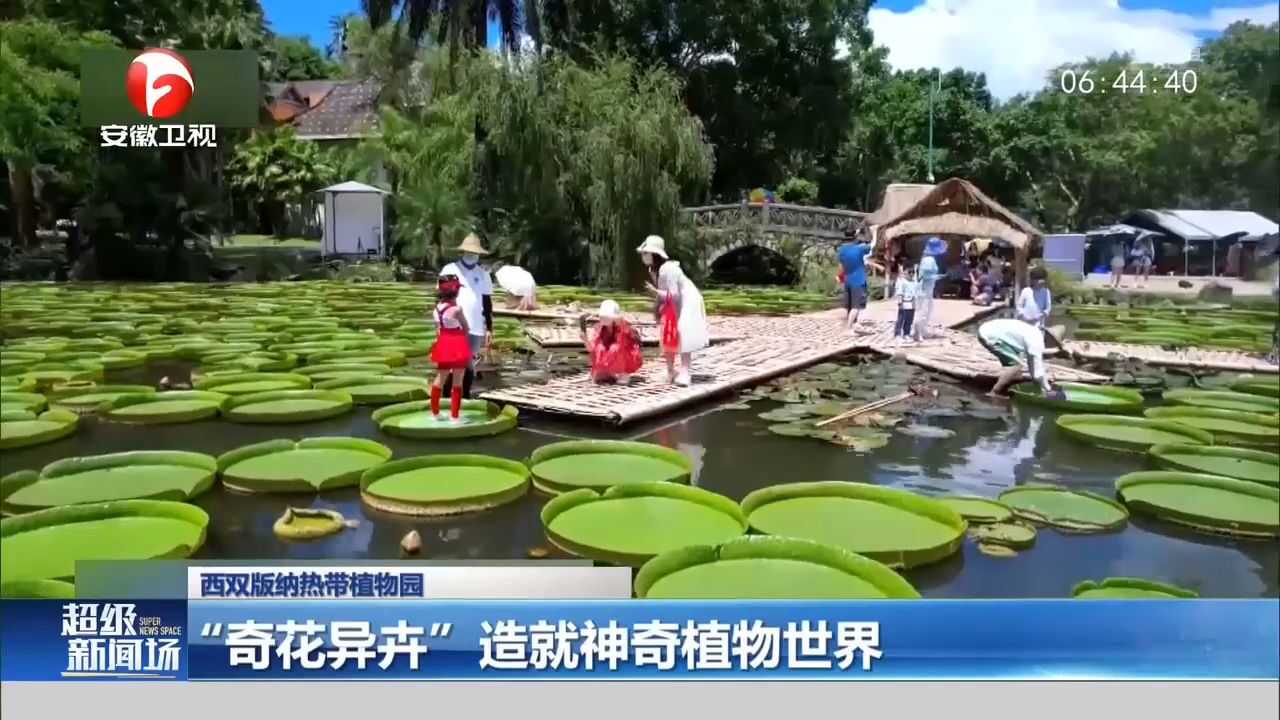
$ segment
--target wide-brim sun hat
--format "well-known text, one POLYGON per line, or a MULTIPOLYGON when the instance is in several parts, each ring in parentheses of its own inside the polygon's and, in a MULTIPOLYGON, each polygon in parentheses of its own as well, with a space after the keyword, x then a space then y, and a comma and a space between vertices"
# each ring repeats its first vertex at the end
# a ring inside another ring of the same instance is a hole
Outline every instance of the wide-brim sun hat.
POLYGON ((620 316, 621 310, 619 305, 616 301, 607 299, 602 302, 597 314, 600 319, 616 319, 620 316))
POLYGON ((929 255, 944 255, 947 251, 947 243, 939 237, 933 236, 928 239, 925 245, 924 254, 929 255))
POLYGON ((461 253, 467 253, 479 255, 488 255, 489 251, 483 247, 479 238, 473 233, 469 233, 463 240, 460 245, 454 249, 461 253))
POLYGON ((665 259, 669 259, 665 248, 665 241, 662 237, 655 235, 649 235, 637 249, 637 253, 647 253, 659 256, 665 259))

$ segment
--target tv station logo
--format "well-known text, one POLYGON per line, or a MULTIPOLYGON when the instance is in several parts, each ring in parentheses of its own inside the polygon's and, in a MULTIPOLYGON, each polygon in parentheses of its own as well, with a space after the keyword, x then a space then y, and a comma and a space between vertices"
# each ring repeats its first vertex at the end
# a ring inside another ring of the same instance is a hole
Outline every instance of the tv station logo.
POLYGON ((131 63, 125 77, 126 93, 132 105, 140 112, 152 118, 168 118, 184 109, 194 94, 195 86, 190 67, 185 58, 176 52, 161 47, 144 51, 136 56, 131 63))

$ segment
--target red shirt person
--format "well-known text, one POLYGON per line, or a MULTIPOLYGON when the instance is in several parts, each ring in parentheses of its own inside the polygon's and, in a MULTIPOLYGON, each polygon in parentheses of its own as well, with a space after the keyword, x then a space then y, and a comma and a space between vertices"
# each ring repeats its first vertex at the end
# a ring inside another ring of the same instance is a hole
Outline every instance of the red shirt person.
POLYGON ((622 317, 618 304, 612 300, 604 300, 597 314, 598 325, 591 333, 587 332, 585 315, 581 321, 582 339, 590 355, 590 373, 593 380, 598 383, 615 382, 622 384, 629 382, 630 376, 639 370, 643 362, 639 335, 622 317))

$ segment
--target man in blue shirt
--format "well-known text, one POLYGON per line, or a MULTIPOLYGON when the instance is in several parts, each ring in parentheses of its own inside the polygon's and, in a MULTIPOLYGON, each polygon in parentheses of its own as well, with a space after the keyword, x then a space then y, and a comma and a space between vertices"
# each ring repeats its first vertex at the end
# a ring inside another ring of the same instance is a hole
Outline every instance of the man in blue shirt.
POLYGON ((875 262, 865 260, 871 249, 868 238, 849 232, 837 249, 837 257, 844 276, 843 298, 844 308, 847 313, 847 328, 851 333, 856 325, 861 309, 865 309, 867 300, 867 287, 866 266, 879 267, 875 262))

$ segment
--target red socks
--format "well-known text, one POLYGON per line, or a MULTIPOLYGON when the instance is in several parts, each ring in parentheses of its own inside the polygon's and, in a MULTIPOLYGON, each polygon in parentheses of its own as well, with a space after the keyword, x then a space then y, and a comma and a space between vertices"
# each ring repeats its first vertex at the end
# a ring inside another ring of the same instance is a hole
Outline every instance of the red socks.
POLYGON ((430 397, 430 407, 433 415, 438 415, 440 408, 441 392, 441 387, 436 385, 432 385, 430 397))
POLYGON ((459 417, 462 395, 461 388, 457 387, 451 388, 450 405, 450 411, 452 419, 456 419, 459 417))

